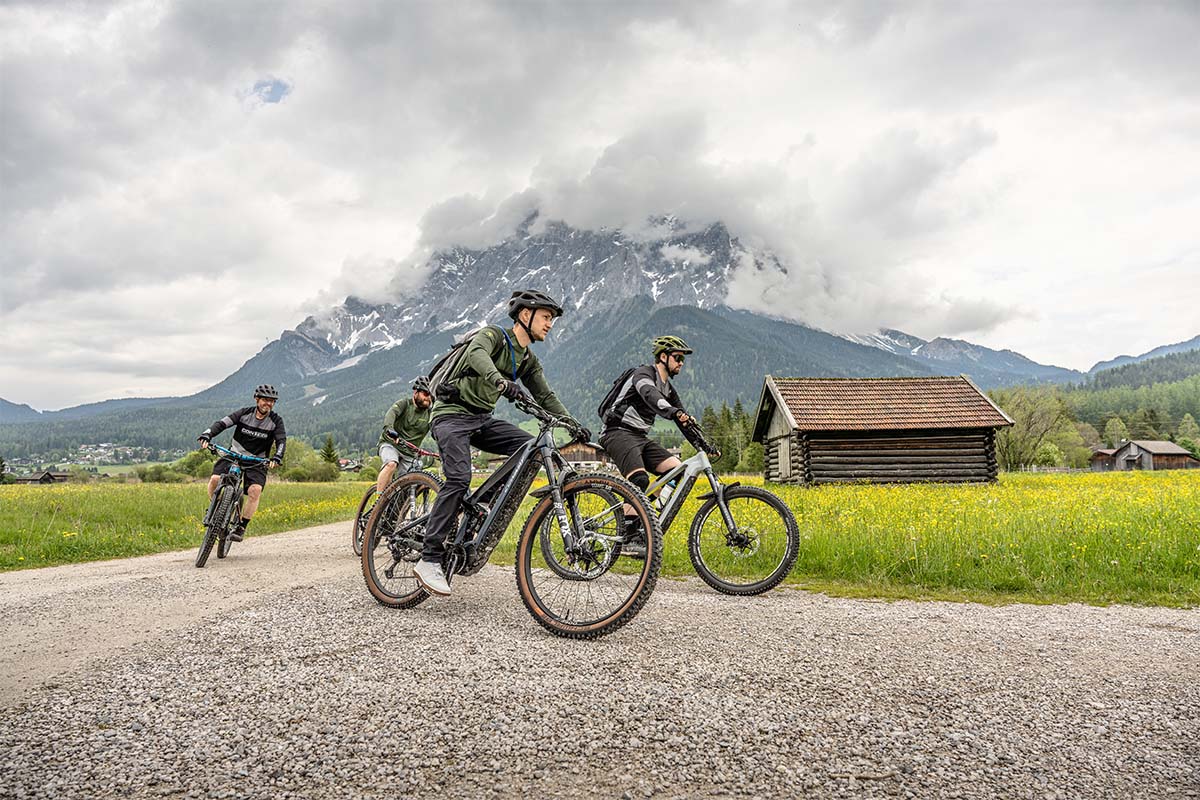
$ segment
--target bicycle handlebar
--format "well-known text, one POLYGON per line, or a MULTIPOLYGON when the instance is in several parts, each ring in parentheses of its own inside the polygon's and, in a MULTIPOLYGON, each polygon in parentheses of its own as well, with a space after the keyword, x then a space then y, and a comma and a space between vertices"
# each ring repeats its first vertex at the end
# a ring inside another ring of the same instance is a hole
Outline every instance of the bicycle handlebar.
POLYGON ((394 439, 388 437, 389 441, 398 446, 403 448, 412 454, 423 457, 431 457, 440 461, 440 454, 420 448, 402 439, 394 439))
POLYGON ((538 420, 546 426, 562 428, 570 432, 574 440, 581 440, 585 429, 572 419, 558 416, 551 413, 525 398, 519 398, 511 402, 517 409, 538 420))
POLYGON ((207 444, 207 449, 215 454, 221 454, 243 461, 251 463, 262 463, 266 462, 270 459, 245 455, 237 453, 229 449, 209 441, 207 444))
POLYGON ((720 459, 721 451, 715 445, 710 442, 704 430, 696 419, 691 417, 688 425, 682 428, 682 431, 691 444, 716 459, 720 459))

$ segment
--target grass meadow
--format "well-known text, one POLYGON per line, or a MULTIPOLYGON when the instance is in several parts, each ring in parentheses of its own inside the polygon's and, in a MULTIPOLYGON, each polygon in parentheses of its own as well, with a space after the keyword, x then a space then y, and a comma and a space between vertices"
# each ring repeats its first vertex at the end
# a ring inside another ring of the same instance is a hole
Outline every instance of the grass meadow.
MULTIPOLYGON (((800 554, 788 584, 845 596, 971 600, 985 602, 1070 602, 1200 606, 1200 471, 1052 474, 1007 474, 991 485, 850 485, 810 488, 770 485, 795 512, 801 535, 800 554)), ((0 486, 0 570, 118 557, 197 546, 205 504, 203 484, 0 486)), ((251 530, 256 535, 351 518, 367 483, 270 484, 251 530)), ((666 535, 663 576, 685 576, 693 573, 686 549, 687 528, 699 503, 691 498, 666 535)), ((527 499, 492 560, 511 564, 517 534, 533 502, 527 499)), ((762 485, 758 477, 741 477, 743 483, 762 485)))
MULTIPOLYGON (((115 558, 198 547, 203 534, 201 521, 207 508, 206 482, 179 484, 121 484, 109 483, 0 486, 0 571, 115 558)), ((288 483, 270 482, 248 533, 255 536, 351 518, 368 483, 288 483)))

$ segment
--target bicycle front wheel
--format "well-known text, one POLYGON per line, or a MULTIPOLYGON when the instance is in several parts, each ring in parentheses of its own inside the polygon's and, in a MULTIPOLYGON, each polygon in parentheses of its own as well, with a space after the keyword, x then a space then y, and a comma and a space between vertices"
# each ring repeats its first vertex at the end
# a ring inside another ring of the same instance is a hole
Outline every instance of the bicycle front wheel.
POLYGON ((605 473, 587 473, 568 480, 562 487, 564 521, 555 508, 552 495, 544 495, 528 517, 519 539, 516 556, 516 579, 520 597, 535 620, 556 635, 577 639, 593 639, 615 631, 633 619, 653 593, 662 559, 662 537, 655 513, 643 494, 631 482, 605 473), (623 505, 629 504, 635 511, 638 524, 646 531, 647 556, 644 561, 615 560, 625 533, 623 505))
POLYGON ((427 599, 428 595, 417 581, 412 571, 421 557, 425 531, 424 525, 443 482, 435 476, 425 472, 411 472, 394 481, 378 498, 365 526, 361 556, 362 572, 369 592, 380 604, 394 608, 411 608, 427 599))
POLYGON ((727 524, 716 498, 709 499, 699 510, 691 525, 688 538, 690 559, 700 578, 717 591, 732 595, 756 595, 772 589, 784 579, 796 561, 799 545, 798 527, 793 514, 783 501, 770 492, 751 486, 736 486, 725 490, 724 497, 733 525, 732 530, 727 524))
POLYGON ((208 523, 205 527, 205 535, 200 547, 195 563, 196 568, 204 568, 215 544, 222 533, 228 517, 233 500, 228 486, 221 485, 214 496, 208 517, 208 523))
POLYGON ((358 507, 351 532, 352 548, 355 555, 361 557, 362 552, 364 535, 372 508, 372 504, 377 494, 377 485, 372 485, 364 494, 358 507))

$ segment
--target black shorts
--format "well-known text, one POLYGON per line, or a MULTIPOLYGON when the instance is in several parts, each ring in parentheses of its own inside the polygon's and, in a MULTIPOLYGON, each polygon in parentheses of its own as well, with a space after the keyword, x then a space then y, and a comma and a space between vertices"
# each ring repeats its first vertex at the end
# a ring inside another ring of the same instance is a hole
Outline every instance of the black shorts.
POLYGON ((644 435, 620 428, 613 428, 603 433, 598 441, 624 476, 628 476, 639 470, 643 469, 652 474, 658 474, 658 465, 673 455, 657 442, 644 435))
MULTIPOLYGON (((243 465, 241 468, 244 476, 243 485, 245 494, 251 485, 257 485, 264 488, 267 477, 267 464, 257 464, 255 465, 243 465)), ((233 460, 226 458, 220 458, 214 465, 212 475, 225 475, 234 464, 233 460)))

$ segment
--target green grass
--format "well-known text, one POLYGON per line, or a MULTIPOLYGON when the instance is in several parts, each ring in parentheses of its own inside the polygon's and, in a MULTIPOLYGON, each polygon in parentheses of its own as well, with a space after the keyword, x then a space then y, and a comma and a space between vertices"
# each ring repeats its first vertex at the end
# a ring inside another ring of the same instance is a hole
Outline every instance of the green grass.
MULTIPOLYGON (((203 531, 200 523, 207 507, 206 483, 182 484, 68 484, 24 486, 0 485, 0 571, 123 557, 198 547, 203 531)), ((351 518, 367 485, 363 483, 308 484, 271 482, 266 489, 250 530, 250 535, 259 535, 351 518)))
MULTIPOLYGON (((1126 603, 1188 607, 1200 605, 1200 471, 1049 475, 1006 475, 991 485, 828 486, 810 489, 771 485, 796 513, 801 535, 800 555, 789 584, 842 596, 1016 602, 1126 603)), ((0 486, 0 570, 122 556, 195 546, 205 505, 202 485, 0 486)), ((270 484, 251 531, 260 534, 352 517, 365 483, 270 484)), ((694 574, 686 549, 687 529, 699 503, 691 498, 667 535, 662 574, 668 577, 694 574)), ((512 563, 516 538, 534 501, 527 498, 492 559, 498 563, 512 563)))
MULTIPOLYGON (((796 513, 801 539, 799 557, 788 584, 840 596, 964 600, 989 603, 1040 602, 1122 603, 1189 607, 1200 606, 1200 472, 1185 471, 1048 475, 1026 474, 1003 475, 998 483, 982 485, 846 485, 809 488, 769 485, 796 513)), ((662 576, 694 574, 687 552, 687 528, 700 504, 693 497, 705 490, 698 485, 665 537, 662 576)), ((493 559, 511 563, 524 509, 508 532, 493 559)), ((742 483, 763 486, 761 479, 738 477, 742 483)))

